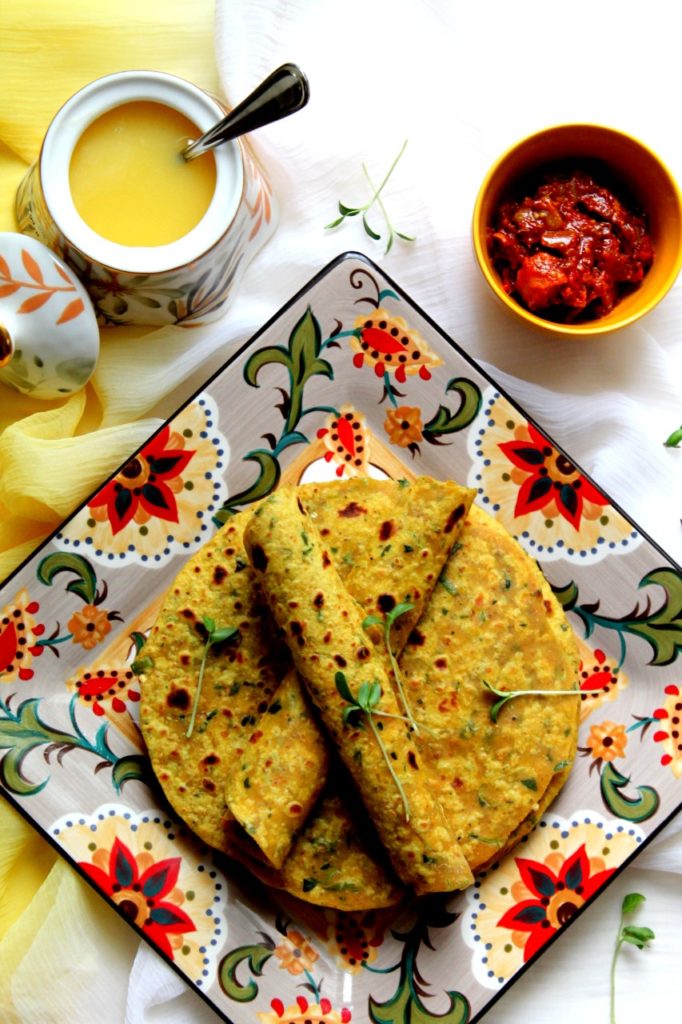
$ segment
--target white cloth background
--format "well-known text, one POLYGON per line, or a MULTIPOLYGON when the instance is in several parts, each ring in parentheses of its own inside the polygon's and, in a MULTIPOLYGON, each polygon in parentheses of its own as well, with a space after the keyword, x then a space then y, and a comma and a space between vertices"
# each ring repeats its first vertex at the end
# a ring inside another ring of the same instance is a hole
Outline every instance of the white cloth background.
MULTIPOLYGON (((253 263, 228 314, 200 343, 223 341, 210 358, 215 367, 234 344, 243 342, 322 266, 345 249, 363 250, 386 270, 468 353, 486 365, 529 412, 661 546, 682 563, 682 452, 664 448, 663 441, 682 421, 682 281, 649 316, 624 331, 589 342, 551 340, 520 325, 489 294, 473 258, 469 223, 479 183, 497 156, 525 134, 556 123, 575 121, 604 123, 637 136, 659 154, 682 183, 682 136, 678 127, 679 43, 665 0, 646 3, 576 0, 569 5, 532 0, 471 3, 443 0, 217 0, 216 56, 225 97, 235 104, 280 62, 295 60, 310 78, 311 98, 307 109, 254 135, 252 141, 269 172, 282 209, 278 233, 253 263), (335 215, 337 201, 359 206, 370 198, 361 167, 364 161, 375 181, 380 178, 407 137, 409 143, 384 196, 394 225, 417 238, 412 244, 398 242, 385 258, 383 244, 367 238, 357 217, 332 232, 323 228, 335 215)), ((641 890, 648 898, 637 917, 658 935, 649 951, 625 948, 618 973, 618 1022, 625 1024, 677 1008, 682 935, 682 821, 678 818, 500 1001, 485 1017, 492 1024, 562 1024, 608 1020, 608 972, 623 894, 641 890)), ((149 950, 141 946, 130 983, 126 1024, 207 1024, 215 1018, 149 950)))
MULTIPOLYGON (((330 259, 346 249, 362 250, 378 262, 468 353, 485 364, 532 415, 656 541, 682 563, 682 452, 663 448, 664 438, 682 422, 682 281, 648 318, 619 333, 589 342, 556 341, 527 330, 493 301, 474 263, 469 223, 478 185, 495 157, 525 134, 566 120, 605 123, 636 135, 662 156, 678 180, 682 182, 682 136, 678 125, 679 41, 666 0, 641 3, 575 0, 569 5, 537 0, 467 3, 455 0, 217 0, 216 57, 226 99, 237 103, 273 68, 287 59, 299 63, 310 79, 311 101, 304 111, 254 135, 253 141, 271 176, 282 209, 279 231, 250 267, 231 308, 219 323, 193 332, 191 351, 180 341, 170 352, 166 333, 158 332, 160 415, 166 415, 330 259), (414 244, 397 243, 389 254, 364 234, 358 218, 325 233, 339 201, 362 204, 369 198, 361 162, 379 179, 407 137, 409 145, 384 196, 395 226, 418 237, 414 244)), ((679 966, 682 953, 682 820, 668 828, 485 1017, 488 1024, 608 1020, 608 970, 623 894, 637 889, 648 897, 636 919, 654 928, 657 938, 648 952, 625 948, 618 973, 618 1024, 650 1017, 673 1020, 679 1016, 679 966)), ((208 1024, 217 1018, 146 946, 116 927, 106 982, 107 991, 127 994, 127 1011, 119 999, 83 998, 76 1013, 39 1020, 80 1022, 96 1018, 103 1023, 150 1024, 208 1024)))

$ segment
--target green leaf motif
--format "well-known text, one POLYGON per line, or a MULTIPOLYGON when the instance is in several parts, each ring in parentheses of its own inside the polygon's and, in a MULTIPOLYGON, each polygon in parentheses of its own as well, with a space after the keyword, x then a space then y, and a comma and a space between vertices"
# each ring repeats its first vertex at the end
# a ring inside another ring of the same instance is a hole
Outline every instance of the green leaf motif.
POLYGON ((423 433, 435 437, 460 431, 470 425, 479 413, 482 403, 482 396, 479 388, 474 382, 464 378, 452 378, 446 386, 446 392, 455 391, 460 396, 460 405, 454 415, 447 406, 440 405, 434 417, 424 425, 423 433))
POLYGON ((566 611, 572 610, 577 602, 579 594, 577 585, 572 581, 563 587, 556 587, 552 586, 552 590, 565 612, 566 611))
POLYGON ((0 701, 0 748, 7 751, 0 764, 0 779, 8 790, 16 795, 25 796, 34 795, 42 790, 49 780, 49 776, 40 782, 33 782, 24 774, 24 762, 29 753, 36 747, 48 744, 69 749, 77 744, 76 738, 69 734, 51 728, 42 721, 38 713, 41 698, 29 698, 19 705, 17 712, 13 714, 5 704, 0 701))
POLYGON ((665 593, 664 603, 652 614, 648 613, 648 604, 642 613, 629 619, 622 620, 629 632, 640 636, 648 642, 654 651, 654 657, 650 664, 655 665, 666 665, 672 663, 682 649, 682 574, 670 568, 659 568, 646 575, 640 582, 640 587, 655 584, 661 586, 665 593))
POLYGON ((638 797, 628 797, 621 791, 632 781, 620 773, 610 762, 604 766, 601 776, 601 793, 606 807, 620 818, 635 823, 642 822, 653 816, 658 809, 660 801, 658 793, 654 788, 646 785, 636 787, 638 797))
POLYGON ((465 996, 458 992, 448 990, 444 993, 449 997, 449 1007, 443 1014, 431 1013, 424 1005, 408 983, 401 980, 401 985, 392 998, 386 1002, 378 1003, 370 996, 369 1007, 371 1021, 375 1024, 466 1024, 470 1015, 470 1005, 465 996))
POLYGON ((219 527, 225 523, 238 507, 252 503, 270 494, 278 484, 281 474, 279 462, 271 453, 263 450, 256 450, 244 456, 244 461, 256 462, 259 467, 259 473, 257 479, 251 486, 232 496, 223 504, 214 517, 215 524, 219 527))
POLYGON ((308 380, 315 375, 323 375, 333 380, 333 369, 330 363, 320 357, 322 338, 320 327, 309 306, 304 314, 292 330, 287 348, 280 346, 270 346, 259 350, 250 357, 244 368, 244 375, 247 383, 257 387, 259 374, 263 367, 272 363, 283 365, 288 369, 290 381, 290 400, 286 418, 285 433, 292 433, 301 416, 304 387, 308 380))
POLYGON ((142 781, 150 781, 153 777, 149 760, 145 755, 136 754, 123 756, 117 759, 112 769, 112 781, 115 791, 120 794, 126 782, 133 780, 142 781))
POLYGON ((79 554, 56 552, 42 559, 38 566, 36 575, 39 581, 47 586, 51 586, 59 573, 66 572, 73 574, 76 578, 67 584, 66 590, 76 594, 88 604, 92 604, 97 596, 97 580, 95 572, 89 562, 79 554))
POLYGON ((304 414, 303 403, 305 385, 314 375, 321 375, 333 380, 334 375, 332 365, 320 356, 322 340, 320 326, 309 307, 294 327, 289 338, 288 346, 267 346, 254 352, 247 361, 244 368, 244 377, 247 383, 254 387, 260 387, 260 374, 263 368, 272 364, 287 368, 289 379, 289 392, 282 390, 283 400, 279 407, 285 422, 280 438, 274 445, 274 450, 256 449, 244 456, 244 460, 259 463, 259 476, 251 486, 228 499, 212 519, 219 528, 239 506, 248 504, 266 496, 277 486, 281 475, 281 470, 277 456, 287 447, 301 443, 308 444, 308 438, 295 428, 304 414))
POLYGON ((422 944, 433 950, 428 927, 448 927, 459 916, 443 910, 438 903, 426 901, 420 918, 405 936, 394 933, 396 938, 404 939, 405 943, 401 957, 399 981, 394 993, 387 1001, 379 1002, 370 996, 368 1002, 370 1017, 373 1024, 466 1024, 470 1017, 471 1009, 468 999, 461 993, 449 990, 444 993, 449 998, 449 1007, 442 1013, 431 1012, 424 1004, 422 1000, 426 983, 417 965, 417 957, 422 944))
POLYGON ((143 770, 146 760, 142 755, 130 755, 118 758, 107 742, 108 727, 106 723, 100 726, 93 741, 88 740, 78 726, 75 716, 76 695, 71 700, 69 712, 74 729, 72 733, 55 728, 41 718, 38 710, 43 698, 30 698, 22 702, 14 712, 8 702, 0 701, 0 751, 5 751, 0 762, 0 780, 10 792, 20 796, 31 796, 41 791, 50 780, 50 775, 37 782, 32 781, 25 772, 24 763, 29 754, 37 748, 44 747, 45 761, 56 750, 59 762, 65 753, 78 749, 97 756, 98 764, 95 769, 96 773, 105 767, 112 767, 112 783, 117 793, 129 779, 141 779, 146 776, 143 770))
POLYGON ((245 984, 241 984, 235 975, 240 963, 247 962, 253 974, 257 977, 261 976, 266 963, 273 954, 273 950, 265 946, 256 944, 254 945, 238 947, 221 960, 218 974, 221 987, 229 998, 242 1003, 252 1001, 258 994, 258 987, 252 977, 245 984))
POLYGON ((614 631, 619 635, 624 657, 626 634, 640 637, 649 644, 653 652, 653 657, 649 663, 655 667, 671 664, 682 650, 682 574, 673 568, 663 567, 653 570, 644 576, 639 583, 640 588, 656 585, 663 589, 664 600, 657 609, 652 610, 652 598, 648 596, 641 610, 638 606, 631 612, 621 617, 612 617, 599 612, 599 602, 592 604, 579 604, 578 586, 572 581, 564 587, 551 587, 565 611, 573 611, 583 623, 586 637, 591 636, 596 627, 614 631))

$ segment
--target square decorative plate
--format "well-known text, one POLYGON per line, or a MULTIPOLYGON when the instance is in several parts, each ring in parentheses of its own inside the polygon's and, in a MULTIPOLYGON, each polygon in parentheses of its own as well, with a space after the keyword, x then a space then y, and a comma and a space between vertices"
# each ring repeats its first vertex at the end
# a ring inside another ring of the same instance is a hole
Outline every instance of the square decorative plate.
POLYGON ((682 766, 682 692, 677 659, 682 649, 682 573, 597 487, 375 264, 351 252, 332 262, 179 410, 0 590, 0 779, 5 795, 204 998, 226 1022, 289 1022, 462 1023, 476 1019, 680 808, 682 766), (577 758, 565 788, 522 843, 460 895, 395 912, 341 913, 310 908, 251 883, 244 872, 199 843, 171 813, 150 773, 137 721, 138 683, 131 667, 166 590, 182 565, 236 509, 270 492, 280 482, 368 471, 395 477, 425 474, 475 487, 479 504, 497 518, 540 565, 577 634, 581 655, 581 723, 577 758))

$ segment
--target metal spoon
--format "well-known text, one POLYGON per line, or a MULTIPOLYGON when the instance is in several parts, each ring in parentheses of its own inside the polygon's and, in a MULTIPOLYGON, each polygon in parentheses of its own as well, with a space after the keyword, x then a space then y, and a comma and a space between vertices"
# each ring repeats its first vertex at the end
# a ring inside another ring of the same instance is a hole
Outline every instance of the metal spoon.
POLYGON ((294 63, 286 63, 274 71, 244 100, 221 121, 187 146, 182 152, 182 156, 187 160, 197 157, 218 145, 283 118, 305 106, 309 98, 309 86, 306 76, 294 63))

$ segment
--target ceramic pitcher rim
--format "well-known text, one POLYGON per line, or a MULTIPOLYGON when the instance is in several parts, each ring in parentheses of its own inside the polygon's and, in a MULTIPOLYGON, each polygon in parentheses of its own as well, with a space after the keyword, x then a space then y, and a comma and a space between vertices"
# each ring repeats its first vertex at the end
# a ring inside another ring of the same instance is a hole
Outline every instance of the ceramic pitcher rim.
POLYGON ((88 259, 109 269, 127 273, 166 273, 193 263, 216 245, 231 227, 241 202, 244 184, 244 170, 241 149, 237 141, 215 148, 216 182, 213 197, 203 217, 185 236, 167 244, 155 246, 126 246, 105 239, 90 228, 75 209, 69 186, 69 166, 74 147, 85 129, 98 117, 115 107, 128 102, 145 101, 158 102, 176 109, 195 124, 200 132, 204 132, 224 116, 224 110, 216 99, 185 79, 162 72, 146 70, 115 72, 95 80, 71 96, 55 115, 45 135, 39 160, 41 187, 50 216, 68 243, 88 259))

